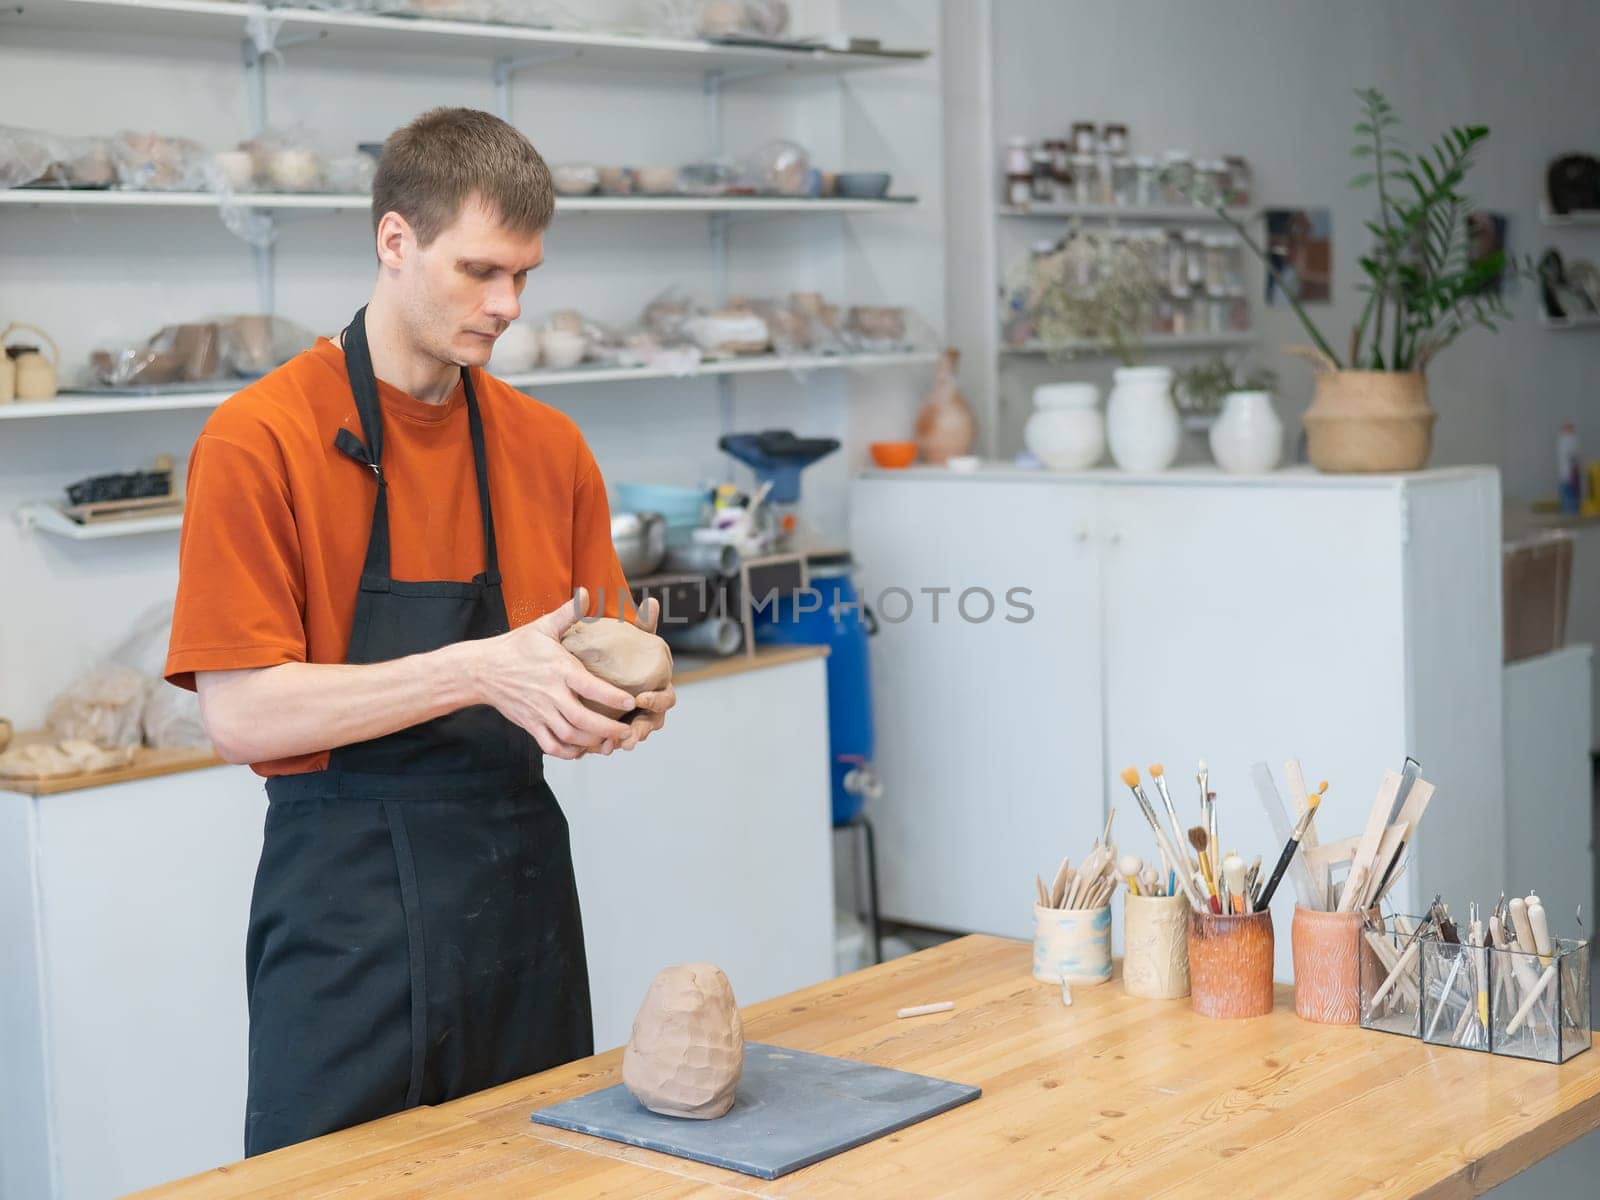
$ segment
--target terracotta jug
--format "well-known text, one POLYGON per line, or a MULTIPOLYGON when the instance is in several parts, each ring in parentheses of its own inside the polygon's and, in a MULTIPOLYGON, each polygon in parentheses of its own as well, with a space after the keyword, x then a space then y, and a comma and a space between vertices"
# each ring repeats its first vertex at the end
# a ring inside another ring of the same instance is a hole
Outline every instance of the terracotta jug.
POLYGON ((956 349, 947 349, 936 370, 935 378, 917 418, 915 432, 921 458, 924 463, 942 465, 952 456, 969 454, 974 443, 976 431, 975 419, 968 403, 955 382, 960 354, 956 349))
POLYGON ((14 368, 13 383, 14 399, 27 401, 50 400, 56 396, 58 389, 57 365, 59 360, 59 351, 53 339, 40 328, 21 323, 13 323, 0 332, 0 347, 4 346, 14 331, 26 331, 38 334, 49 348, 51 354, 48 358, 38 349, 31 347, 18 347, 13 351, 6 348, 5 353, 14 368))

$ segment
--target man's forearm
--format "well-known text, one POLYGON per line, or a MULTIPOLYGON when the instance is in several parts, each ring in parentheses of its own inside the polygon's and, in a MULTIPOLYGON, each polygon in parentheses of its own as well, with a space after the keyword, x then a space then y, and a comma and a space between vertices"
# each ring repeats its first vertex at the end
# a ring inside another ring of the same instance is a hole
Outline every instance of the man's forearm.
POLYGON ((310 754, 379 737, 481 702, 476 665, 485 647, 469 641, 386 662, 362 665, 294 663, 259 669, 198 673, 197 682, 204 723, 219 754, 230 762, 251 763, 310 754))

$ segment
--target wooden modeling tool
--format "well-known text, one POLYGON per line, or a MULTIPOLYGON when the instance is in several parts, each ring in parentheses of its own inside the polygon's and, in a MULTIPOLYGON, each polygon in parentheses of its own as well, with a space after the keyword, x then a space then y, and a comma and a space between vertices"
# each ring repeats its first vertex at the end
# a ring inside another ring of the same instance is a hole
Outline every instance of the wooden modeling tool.
POLYGON ((1374 872, 1374 864, 1401 782, 1401 776, 1391 770, 1386 772, 1370 811, 1363 835, 1352 860, 1351 874, 1347 877, 1337 905, 1339 912, 1353 909, 1361 897, 1351 884, 1359 870, 1363 884, 1374 872))
POLYGON ((953 1001, 943 1001, 902 1008, 897 1011, 897 1019, 903 1019, 952 1011, 955 1006, 953 1001))

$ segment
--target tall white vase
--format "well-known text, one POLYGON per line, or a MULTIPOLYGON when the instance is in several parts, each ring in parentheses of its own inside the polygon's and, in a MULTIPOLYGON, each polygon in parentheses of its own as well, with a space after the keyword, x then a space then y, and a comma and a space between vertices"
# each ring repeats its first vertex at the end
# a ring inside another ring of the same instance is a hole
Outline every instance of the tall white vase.
POLYGON ((1167 367, 1136 367, 1116 369, 1107 407, 1107 433, 1111 455, 1119 467, 1126 471, 1140 473, 1163 471, 1173 463, 1180 448, 1182 431, 1179 415, 1169 393, 1173 373, 1167 367))
POLYGON ((1261 474, 1273 470, 1282 458, 1284 426, 1275 410, 1270 393, 1262 391, 1231 392, 1225 399, 1223 410, 1211 427, 1209 438, 1213 456, 1223 471, 1238 474, 1261 474))

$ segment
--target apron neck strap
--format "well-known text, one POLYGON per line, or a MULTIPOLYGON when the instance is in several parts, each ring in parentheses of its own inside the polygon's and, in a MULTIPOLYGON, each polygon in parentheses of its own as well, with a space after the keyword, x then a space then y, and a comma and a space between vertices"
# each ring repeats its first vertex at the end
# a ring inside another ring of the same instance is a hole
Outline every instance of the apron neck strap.
MULTIPOLYGON (((348 431, 341 430, 336 443, 343 452, 372 469, 378 485, 362 576, 388 580, 392 578, 386 479, 382 470, 383 421, 365 326, 366 306, 361 307, 341 335, 345 360, 365 444, 360 455, 349 443, 348 431)), ((485 553, 485 581, 493 586, 500 582, 498 556, 489 486, 485 437, 470 370, 464 367, 461 373, 465 394, 485 553)))

